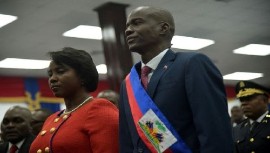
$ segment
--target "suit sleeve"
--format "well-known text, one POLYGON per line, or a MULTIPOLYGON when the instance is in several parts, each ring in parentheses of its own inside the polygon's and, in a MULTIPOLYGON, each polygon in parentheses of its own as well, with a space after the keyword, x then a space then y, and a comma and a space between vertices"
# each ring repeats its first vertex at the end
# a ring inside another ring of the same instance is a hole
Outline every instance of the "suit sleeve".
POLYGON ((129 127, 128 123, 127 122, 125 110, 125 104, 127 104, 127 94, 125 88, 125 83, 123 82, 121 86, 120 93, 119 111, 119 143, 120 153, 132 153, 134 147, 132 143, 132 138, 130 134, 129 127))
POLYGON ((189 103, 192 111, 193 117, 194 122, 198 136, 200 144, 200 152, 203 153, 217 152, 220 153, 229 153, 233 152, 233 144, 231 127, 227 104, 225 89, 223 82, 222 76, 216 66, 211 62, 209 58, 202 54, 197 54, 190 59, 186 64, 186 83, 185 81, 189 103))
POLYGON ((92 101, 92 105, 90 109, 88 111, 88 115, 86 123, 86 129, 88 129, 89 140, 93 153, 114 153, 119 152, 118 141, 118 111, 116 107, 111 103, 108 101, 102 100, 98 99, 100 100, 92 101))

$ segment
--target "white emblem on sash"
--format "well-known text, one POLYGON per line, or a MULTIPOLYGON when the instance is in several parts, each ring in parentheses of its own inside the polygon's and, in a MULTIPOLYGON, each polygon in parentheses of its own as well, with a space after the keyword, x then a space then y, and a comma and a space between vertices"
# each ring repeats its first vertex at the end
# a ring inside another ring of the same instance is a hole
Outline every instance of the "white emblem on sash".
POLYGON ((162 153, 163 152, 177 141, 177 140, 171 132, 163 123, 158 117, 152 110, 153 109, 149 109, 142 117, 139 121, 138 123, 140 127, 149 141, 150 141, 157 151, 158 153, 162 153))

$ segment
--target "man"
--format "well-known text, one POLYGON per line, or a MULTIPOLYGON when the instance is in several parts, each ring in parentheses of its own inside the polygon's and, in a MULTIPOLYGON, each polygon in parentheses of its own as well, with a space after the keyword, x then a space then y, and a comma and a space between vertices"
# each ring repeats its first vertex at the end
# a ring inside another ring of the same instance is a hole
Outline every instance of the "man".
POLYGON ((137 152, 144 153, 156 152, 193 153, 231 153, 233 150, 233 142, 231 134, 231 128, 230 119, 227 108, 227 104, 225 90, 222 77, 219 71, 207 56, 196 53, 176 53, 171 50, 171 41, 174 34, 174 21, 172 15, 167 11, 162 9, 144 6, 137 8, 130 13, 127 19, 126 30, 126 38, 130 51, 135 52, 141 55, 141 62, 137 63, 132 69, 130 73, 122 84, 120 92, 120 101, 119 105, 120 115, 120 153, 133 153, 137 152), (142 77, 139 77, 142 69, 142 77), (150 74, 146 74, 147 70, 150 74))
POLYGON ((99 98, 104 98, 108 100, 113 103, 116 107, 118 107, 119 99, 119 94, 112 90, 104 90, 100 92, 99 92, 97 96, 99 98))
POLYGON ((30 119, 31 121, 31 112, 26 108, 24 108, 19 106, 16 106, 9 108, 5 114, 3 120, 1 124, 1 129, 3 136, 4 143, 0 145, 0 152, 3 153, 28 153, 31 144, 34 139, 34 137, 31 132, 30 119))
POLYGON ((239 98, 243 112, 247 119, 234 128, 233 131, 236 149, 236 153, 265 153, 270 151, 270 115, 268 109, 269 89, 253 82, 246 81, 242 81, 236 84, 236 90, 237 98, 239 98))
POLYGON ((37 136, 41 130, 43 125, 45 121, 53 112, 47 109, 36 109, 38 110, 34 110, 32 113, 32 122, 31 120, 32 133, 37 136))
POLYGON ((232 127, 234 127, 241 123, 245 118, 242 110, 239 106, 233 106, 231 109, 231 115, 232 127))

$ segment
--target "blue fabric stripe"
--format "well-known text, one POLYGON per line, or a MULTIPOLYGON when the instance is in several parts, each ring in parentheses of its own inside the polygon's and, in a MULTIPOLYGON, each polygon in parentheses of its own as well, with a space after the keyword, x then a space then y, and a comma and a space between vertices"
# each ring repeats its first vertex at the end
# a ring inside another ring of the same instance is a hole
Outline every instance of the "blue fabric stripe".
POLYGON ((26 91, 30 93, 31 94, 31 98, 34 102, 34 100, 38 100, 39 101, 36 101, 40 103, 41 108, 45 108, 51 110, 52 112, 56 112, 60 110, 60 104, 52 103, 42 103, 39 99, 35 99, 37 98, 36 95, 39 91, 39 87, 38 80, 35 78, 25 78, 24 82, 25 90, 26 91))
POLYGON ((170 148, 173 152, 182 153, 192 153, 191 151, 186 145, 182 139, 178 134, 173 128, 170 124, 168 120, 166 118, 154 103, 145 90, 141 84, 141 82, 137 71, 136 70, 135 66, 132 67, 130 74, 130 80, 132 88, 133 92, 134 90, 134 95, 142 113, 144 114, 150 109, 152 109, 159 118, 166 126, 172 133, 176 138, 177 140, 177 142, 173 144, 170 148))
POLYGON ((27 78, 24 80, 25 90, 28 91, 31 95, 31 99, 34 100, 36 99, 36 93, 40 92, 39 91, 39 87, 37 81, 37 79, 33 78, 27 78))

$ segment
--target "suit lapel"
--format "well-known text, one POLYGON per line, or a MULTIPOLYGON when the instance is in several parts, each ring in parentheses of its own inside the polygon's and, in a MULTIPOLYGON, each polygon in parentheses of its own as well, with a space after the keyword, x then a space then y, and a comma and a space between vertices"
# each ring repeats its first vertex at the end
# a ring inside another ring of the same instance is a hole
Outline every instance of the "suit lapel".
POLYGON ((4 143, 0 144, 0 153, 4 153, 8 151, 8 142, 2 142, 4 143))
POLYGON ((30 135, 27 137, 26 138, 19 150, 19 153, 24 153, 29 152, 30 146, 32 142, 35 138, 33 135, 30 135))
POLYGON ((161 60, 153 74, 148 85, 147 91, 150 97, 153 97, 155 93, 157 85, 158 85, 160 80, 162 76, 170 66, 173 62, 175 58, 175 54, 172 50, 168 50, 167 52, 161 60))

